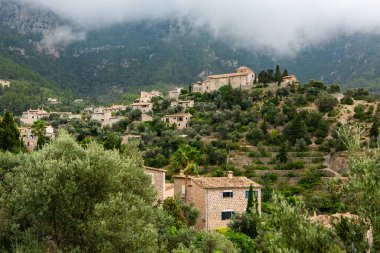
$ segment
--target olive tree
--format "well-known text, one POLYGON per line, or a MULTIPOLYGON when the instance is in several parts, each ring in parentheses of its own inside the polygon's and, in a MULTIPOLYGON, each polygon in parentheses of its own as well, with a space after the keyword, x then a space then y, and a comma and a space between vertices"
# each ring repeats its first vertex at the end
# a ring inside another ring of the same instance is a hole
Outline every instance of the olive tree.
POLYGON ((47 242, 56 245, 60 250, 67 251, 75 250, 82 252, 157 252, 157 232, 155 228, 152 204, 154 199, 154 193, 150 185, 150 179, 143 171, 143 162, 140 153, 134 149, 126 149, 125 154, 121 155, 116 151, 107 151, 100 145, 93 142, 86 147, 79 146, 67 133, 61 132, 56 140, 21 160, 19 166, 13 168, 11 173, 7 173, 1 185, 0 207, 3 214, 3 219, 0 223, 0 238, 9 245, 21 244, 31 238, 40 243, 45 250, 47 242))

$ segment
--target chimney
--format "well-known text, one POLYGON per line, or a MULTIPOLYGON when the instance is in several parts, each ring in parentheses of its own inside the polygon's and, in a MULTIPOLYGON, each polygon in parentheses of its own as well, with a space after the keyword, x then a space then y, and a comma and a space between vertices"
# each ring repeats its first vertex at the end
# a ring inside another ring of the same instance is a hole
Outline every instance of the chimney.
POLYGON ((183 169, 182 171, 181 169, 179 175, 181 176, 185 176, 183 169))
POLYGON ((233 178, 233 171, 227 171, 227 178, 233 178))

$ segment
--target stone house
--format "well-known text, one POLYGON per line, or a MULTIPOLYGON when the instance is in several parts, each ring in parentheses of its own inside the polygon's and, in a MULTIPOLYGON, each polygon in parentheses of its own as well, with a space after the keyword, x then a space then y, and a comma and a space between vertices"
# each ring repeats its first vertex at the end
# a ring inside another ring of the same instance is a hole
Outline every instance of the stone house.
POLYGON ((156 199, 157 201, 162 202, 167 197, 165 196, 166 190, 166 184, 165 177, 166 171, 162 169, 160 169, 149 167, 144 167, 144 172, 151 177, 153 187, 155 190, 157 194, 156 199))
POLYGON ((27 125, 31 125, 36 121, 49 116, 50 114, 44 110, 39 108, 36 110, 29 109, 28 111, 23 112, 23 113, 20 119, 21 122, 27 125))
POLYGON ((194 107, 194 100, 179 100, 177 101, 172 101, 171 103, 171 107, 175 107, 180 106, 186 110, 187 108, 191 108, 194 107))
POLYGON ((140 98, 138 100, 139 103, 148 103, 152 101, 150 100, 154 97, 162 97, 163 95, 160 91, 156 91, 154 90, 150 92, 141 91, 140 96, 140 98))
POLYGON ((74 103, 79 104, 84 102, 83 99, 76 99, 75 98, 74 103))
POLYGON ((149 115, 144 113, 142 113, 141 116, 141 122, 146 122, 154 120, 152 119, 154 118, 149 115))
POLYGON ((147 113, 151 112, 153 108, 153 103, 147 102, 139 102, 135 101, 131 106, 132 106, 132 109, 137 110, 141 110, 141 112, 146 114, 147 113))
POLYGON ((20 137, 23 142, 26 149, 30 152, 36 149, 38 141, 38 137, 34 135, 31 128, 29 127, 20 127, 19 129, 20 133, 20 137))
POLYGON ((108 111, 100 110, 100 108, 96 108, 92 114, 91 115, 91 119, 95 120, 100 121, 102 126, 107 125, 109 125, 110 121, 110 120, 112 117, 112 113, 108 111))
POLYGON ((298 81, 295 75, 292 75, 288 76, 284 76, 282 79, 281 86, 282 88, 286 88, 288 86, 292 84, 294 84, 298 83, 298 81))
POLYGON ((181 93, 181 88, 174 88, 170 90, 168 94, 169 99, 174 100, 178 100, 181 93))
POLYGON ((192 85, 192 92, 206 93, 214 91, 219 90, 222 86, 229 85, 236 89, 247 89, 253 87, 253 83, 255 79, 255 74, 252 70, 247 67, 243 67, 236 68, 236 73, 232 73, 216 75, 211 75, 207 77, 205 81, 196 83, 192 85))
POLYGON ((10 81, 6 80, 1 80, 0 78, 0 84, 3 88, 8 87, 10 87, 10 81))
POLYGON ((121 137, 121 144, 126 144, 132 141, 142 140, 141 139, 141 135, 136 135, 128 134, 130 135, 125 135, 121 137))
MULTIPOLYGON (((26 149, 30 152, 36 149, 37 148, 38 140, 38 136, 34 135, 33 131, 31 127, 19 127, 20 137, 23 142, 26 149)), ((55 137, 54 128, 51 126, 47 126, 45 130, 45 136, 49 139, 54 139, 55 137)))
POLYGON ((254 196, 256 197, 258 205, 258 210, 261 211, 261 190, 262 186, 251 180, 245 177, 235 177, 232 172, 228 172, 226 177, 191 177, 189 178, 187 187, 185 187, 185 175, 179 175, 174 177, 174 192, 175 196, 185 197, 184 196, 186 192, 186 197, 185 202, 192 203, 199 209, 200 214, 195 226, 196 229, 203 230, 201 229, 210 230, 227 226, 235 214, 245 212, 248 201, 248 193, 251 184, 254 190, 254 196))
POLYGON ((173 124, 175 124, 177 129, 181 130, 182 129, 189 127, 189 122, 192 116, 191 114, 187 113, 179 113, 175 114, 169 115, 164 116, 161 120, 162 122, 166 123, 166 126, 170 126, 173 124))

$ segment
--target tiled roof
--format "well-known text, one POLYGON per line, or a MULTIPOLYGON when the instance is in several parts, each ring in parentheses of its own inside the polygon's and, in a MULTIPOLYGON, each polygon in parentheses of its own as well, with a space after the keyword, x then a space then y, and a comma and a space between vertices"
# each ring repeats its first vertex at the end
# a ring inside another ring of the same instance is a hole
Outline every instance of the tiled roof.
POLYGON ((231 77, 242 76, 246 76, 250 74, 249 72, 245 72, 243 73, 230 73, 226 74, 212 75, 211 75, 207 77, 213 79, 226 78, 231 77))
POLYGON ((254 188, 261 188, 262 186, 246 177, 235 177, 235 176, 231 178, 225 177, 208 177, 192 178, 192 182, 194 182, 198 184, 202 187, 206 189, 219 188, 249 188, 251 184, 254 188))
POLYGON ((144 169, 156 171, 162 172, 166 172, 166 170, 157 168, 150 167, 144 166, 144 169))
POLYGON ((191 117, 192 115, 188 113, 180 113, 176 114, 166 115, 163 117, 179 117, 184 116, 187 117, 185 116, 191 117))

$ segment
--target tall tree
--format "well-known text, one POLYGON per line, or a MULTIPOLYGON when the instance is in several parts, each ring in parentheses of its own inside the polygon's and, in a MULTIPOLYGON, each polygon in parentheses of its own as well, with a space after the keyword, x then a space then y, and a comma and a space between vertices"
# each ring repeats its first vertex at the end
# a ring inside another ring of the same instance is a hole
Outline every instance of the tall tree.
POLYGON ((20 133, 14 121, 13 116, 8 110, 4 115, 2 119, 0 119, 0 150, 5 151, 15 152, 15 153, 20 151, 21 150, 23 146, 22 142, 20 138, 20 133))
POLYGON ((283 77, 288 76, 288 73, 287 69, 284 69, 282 76, 283 77))
POLYGON ((255 195, 254 197, 253 187, 251 184, 249 190, 248 195, 248 199, 246 211, 249 212, 257 208, 256 206, 255 195))
POLYGON ((282 80, 282 75, 280 71, 280 67, 278 64, 276 67, 275 77, 275 81, 276 81, 278 85, 280 85, 282 80))

